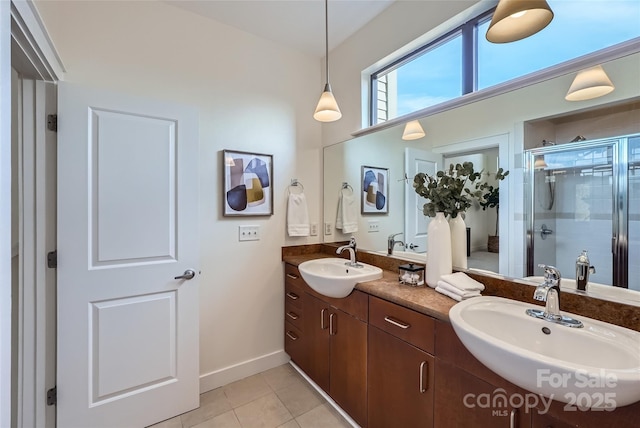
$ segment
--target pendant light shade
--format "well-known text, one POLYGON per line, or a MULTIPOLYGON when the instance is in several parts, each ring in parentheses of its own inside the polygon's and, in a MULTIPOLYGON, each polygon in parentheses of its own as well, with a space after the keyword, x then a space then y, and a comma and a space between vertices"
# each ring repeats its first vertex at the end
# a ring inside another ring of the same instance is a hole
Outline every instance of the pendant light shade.
POLYGON ((569 101, 581 101, 599 97, 607 94, 613 91, 615 88, 613 84, 602 67, 600 65, 578 72, 578 73, 570 87, 565 99, 569 101))
POLYGON ((322 93, 313 116, 317 121, 324 122, 331 122, 340 119, 342 115, 338 105, 332 92, 330 84, 326 83, 323 93, 322 93))
POLYGON ((342 115, 331 89, 329 81, 329 67, 328 44, 328 0, 325 0, 325 68, 326 82, 323 93, 322 93, 313 116, 315 120, 322 122, 331 122, 340 119, 342 115))
POLYGON ((406 123, 402 138, 404 140, 414 140, 422 138, 426 135, 419 121, 415 120, 406 123))
POLYGON ((500 1, 494 13, 488 30, 486 34, 486 39, 491 42, 496 43, 507 43, 523 39, 536 33, 546 27, 552 20, 554 15, 546 0, 500 0, 500 1))
POLYGON ((547 168, 547 163, 546 163, 543 155, 536 157, 535 161, 534 162, 534 168, 535 170, 539 170, 547 168))

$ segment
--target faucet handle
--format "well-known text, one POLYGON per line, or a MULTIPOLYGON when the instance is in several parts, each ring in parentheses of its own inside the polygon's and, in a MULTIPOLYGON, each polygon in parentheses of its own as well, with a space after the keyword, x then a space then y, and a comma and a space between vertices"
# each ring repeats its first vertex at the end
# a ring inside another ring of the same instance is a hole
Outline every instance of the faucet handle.
POLYGON ((349 246, 354 249, 356 248, 356 241, 354 236, 351 236, 349 243, 349 246))
POLYGON ((544 269, 544 274, 545 282, 551 282, 556 283, 560 281, 561 279, 561 273, 556 267, 548 265, 543 264, 539 264, 538 267, 544 269))

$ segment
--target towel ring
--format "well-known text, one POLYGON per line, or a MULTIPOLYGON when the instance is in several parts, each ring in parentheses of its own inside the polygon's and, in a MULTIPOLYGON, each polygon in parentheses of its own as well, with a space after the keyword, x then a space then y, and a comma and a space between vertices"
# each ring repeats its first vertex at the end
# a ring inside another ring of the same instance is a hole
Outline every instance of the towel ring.
POLYGON ((290 184, 287 189, 290 194, 292 193, 291 191, 292 187, 300 187, 300 192, 297 194, 301 194, 304 193, 304 186, 296 179, 292 179, 290 184))
POLYGON ((351 195, 352 193, 353 195, 354 191, 351 185, 350 186, 347 182, 343 182, 342 185, 341 190, 340 188, 340 192, 341 194, 343 190, 347 189, 351 191, 351 195))

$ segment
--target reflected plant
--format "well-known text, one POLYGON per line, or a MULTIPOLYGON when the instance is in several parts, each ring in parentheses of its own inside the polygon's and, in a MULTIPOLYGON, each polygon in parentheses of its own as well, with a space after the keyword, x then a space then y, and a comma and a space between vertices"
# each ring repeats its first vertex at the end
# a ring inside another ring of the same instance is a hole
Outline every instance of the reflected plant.
MULTIPOLYGON (((477 200, 483 211, 489 208, 496 208, 496 232, 495 236, 498 236, 499 200, 499 187, 491 185, 486 181, 479 182, 475 184, 475 191, 471 193, 477 200)), ((499 168, 495 175, 495 180, 501 181, 509 175, 509 171, 505 172, 503 168, 499 168)), ((488 178, 491 174, 487 172, 488 178)))
POLYGON ((414 178, 413 186, 416 193, 429 201, 423 205, 423 212, 425 216, 431 217, 435 217, 437 212, 442 212, 454 219, 459 213, 463 213, 472 205, 473 199, 473 193, 466 187, 467 183, 473 183, 481 176, 481 172, 474 172, 473 162, 465 162, 462 164, 450 164, 448 170, 438 171, 434 177, 424 173, 418 173, 414 178))

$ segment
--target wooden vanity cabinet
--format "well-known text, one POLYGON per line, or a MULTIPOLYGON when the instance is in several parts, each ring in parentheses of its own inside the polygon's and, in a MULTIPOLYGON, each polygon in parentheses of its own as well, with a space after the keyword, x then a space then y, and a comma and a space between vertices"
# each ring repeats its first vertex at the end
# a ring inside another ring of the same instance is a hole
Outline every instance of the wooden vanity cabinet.
POLYGON ((436 348, 435 411, 434 426, 440 428, 490 427, 499 428, 529 428, 531 424, 531 412, 523 407, 511 407, 509 397, 516 394, 524 397, 528 392, 505 380, 487 368, 474 357, 469 352, 460 341, 449 323, 436 321, 436 348), (495 400, 501 396, 504 400, 495 400))
POLYGON ((308 364, 307 349, 306 340, 304 332, 304 315, 303 310, 305 294, 302 287, 302 279, 297 271, 293 266, 287 265, 285 272, 285 351, 297 365, 304 369, 308 364))
POLYGON ((368 420, 370 428, 405 427, 420 427, 429 428, 433 427, 435 361, 433 354, 434 320, 427 316, 375 297, 369 296, 368 365, 368 420))
MULTIPOLYGON (((285 336, 285 350, 307 375, 321 388, 326 392, 361 426, 366 426, 367 420, 366 399, 367 395, 367 341, 368 295, 356 290, 343 299, 332 299, 317 293, 305 284, 295 266, 287 264, 285 268, 285 308, 288 303, 287 285, 297 280, 301 281, 302 322, 300 331, 301 337, 298 341, 304 349, 296 355, 297 359, 289 351, 296 353, 295 342, 286 347, 288 340, 285 336)), ((291 326, 290 321, 285 321, 285 326, 291 326)), ((285 309, 285 320, 288 315, 285 309)))

